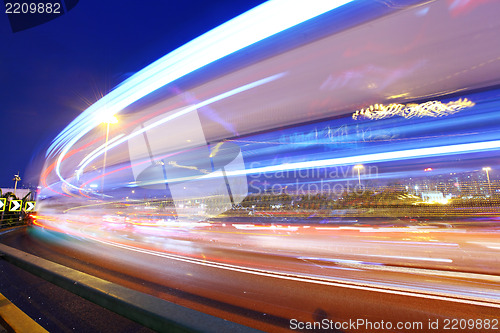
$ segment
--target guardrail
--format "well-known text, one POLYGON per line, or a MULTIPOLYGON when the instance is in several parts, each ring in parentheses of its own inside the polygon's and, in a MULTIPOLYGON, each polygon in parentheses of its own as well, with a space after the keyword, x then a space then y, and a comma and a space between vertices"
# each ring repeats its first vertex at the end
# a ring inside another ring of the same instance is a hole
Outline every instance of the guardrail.
POLYGON ((44 259, 43 259, 0 243, 0 256, 5 260, 33 274, 101 306, 159 332, 237 332, 246 333, 259 332, 261 331, 219 318, 163 300, 154 296, 133 290, 90 275, 44 259))
POLYGON ((0 229, 29 224, 30 220, 31 220, 30 215, 35 213, 36 202, 34 201, 34 192, 31 191, 22 198, 18 198, 15 193, 10 192, 2 193, 0 188, 0 229))

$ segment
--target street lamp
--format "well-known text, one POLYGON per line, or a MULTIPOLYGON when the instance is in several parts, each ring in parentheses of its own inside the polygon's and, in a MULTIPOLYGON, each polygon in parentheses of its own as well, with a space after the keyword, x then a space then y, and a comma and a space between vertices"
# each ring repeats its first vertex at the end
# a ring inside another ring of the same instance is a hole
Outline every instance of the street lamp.
POLYGON ((358 164, 360 165, 356 165, 355 164, 354 169, 357 169, 358 177, 358 184, 361 185, 360 176, 360 170, 365 168, 363 167, 365 166, 358 164))
POLYGON ((491 169, 490 167, 483 167, 482 170, 484 170, 486 173, 488 185, 489 191, 490 196, 491 194, 491 185, 490 181, 489 172, 491 169))
POLYGON ((18 173, 15 175, 14 176, 13 180, 15 181, 14 196, 16 195, 17 185, 18 181, 21 181, 21 179, 19 175, 19 170, 18 173))
POLYGON ((104 151, 103 163, 103 167, 101 183, 101 194, 103 197, 104 193, 104 178, 106 165, 107 153, 107 148, 109 137, 109 132, 110 124, 114 124, 118 123, 118 119, 113 115, 109 116, 108 116, 101 122, 106 124, 106 133, 104 151))

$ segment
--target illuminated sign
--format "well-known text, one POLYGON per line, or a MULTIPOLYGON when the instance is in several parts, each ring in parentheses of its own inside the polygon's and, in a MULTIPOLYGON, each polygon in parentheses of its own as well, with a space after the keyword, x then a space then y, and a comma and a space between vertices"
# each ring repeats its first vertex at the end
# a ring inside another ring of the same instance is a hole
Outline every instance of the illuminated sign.
POLYGON ((465 98, 457 101, 452 101, 447 103, 443 103, 439 101, 430 101, 419 104, 409 103, 411 104, 400 104, 392 103, 388 105, 379 104, 371 105, 365 109, 357 110, 352 116, 355 120, 362 117, 375 120, 393 117, 394 116, 400 116, 409 119, 415 117, 439 117, 451 115, 467 107, 471 107, 476 104, 465 98))

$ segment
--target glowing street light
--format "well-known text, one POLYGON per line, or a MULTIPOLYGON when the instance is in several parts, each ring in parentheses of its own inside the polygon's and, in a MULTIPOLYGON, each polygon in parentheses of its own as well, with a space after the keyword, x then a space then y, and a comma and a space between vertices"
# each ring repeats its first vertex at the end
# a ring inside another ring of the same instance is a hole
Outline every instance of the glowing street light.
POLYGON ((490 196, 491 194, 491 185, 490 181, 489 172, 491 169, 490 167, 483 167, 482 170, 484 170, 486 173, 488 185, 489 191, 490 196))
POLYGON ((116 116, 112 115, 104 116, 101 122, 102 123, 110 124, 114 124, 118 123, 118 120, 116 116))
POLYGON ((107 148, 109 137, 109 130, 110 124, 114 124, 118 123, 118 119, 113 115, 109 116, 107 116, 103 119, 102 123, 106 124, 106 133, 104 151, 103 163, 103 167, 101 183, 101 194, 103 197, 104 193, 104 178, 106 166, 107 152, 107 148))
POLYGON ((364 166, 360 164, 357 165, 356 166, 355 164, 354 169, 357 169, 358 177, 358 184, 361 185, 360 176, 360 170, 365 168, 364 167, 364 166))

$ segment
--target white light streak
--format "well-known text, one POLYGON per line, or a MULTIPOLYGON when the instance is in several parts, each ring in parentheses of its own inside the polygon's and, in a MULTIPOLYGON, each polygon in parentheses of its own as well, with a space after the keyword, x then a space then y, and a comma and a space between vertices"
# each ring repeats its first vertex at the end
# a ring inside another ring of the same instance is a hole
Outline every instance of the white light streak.
POLYGON ((419 261, 443 262, 447 263, 451 263, 454 261, 453 260, 446 258, 432 258, 426 257, 428 258, 420 257, 399 256, 387 255, 380 255, 372 254, 374 255, 366 254, 364 255, 371 257, 376 257, 392 259, 412 260, 419 261))
MULTIPOLYGON (((78 166, 82 165, 84 163, 94 156, 96 154, 102 149, 106 147, 108 145, 114 142, 120 138, 124 136, 124 134, 120 134, 110 140, 109 139, 107 143, 104 143, 86 156, 79 164, 78 166)), ((80 174, 83 170, 81 167, 78 171, 77 169, 77 173, 80 174)))
MULTIPOLYGON (((389 161, 452 154, 466 153, 500 148, 500 140, 486 142, 459 144, 455 145, 431 147, 406 150, 354 156, 312 161, 291 163, 239 170, 227 171, 226 176, 235 176, 253 174, 263 174, 273 172, 289 171, 314 168, 339 166, 340 165, 348 165, 362 163, 384 162, 389 161)), ((168 180, 169 183, 192 180, 195 177, 184 177, 168 180)), ((160 180, 156 182, 141 183, 140 186, 142 186, 166 182, 166 180, 160 180)), ((212 177, 210 174, 204 177, 212 177)), ((133 187, 139 184, 132 184, 133 187)))

